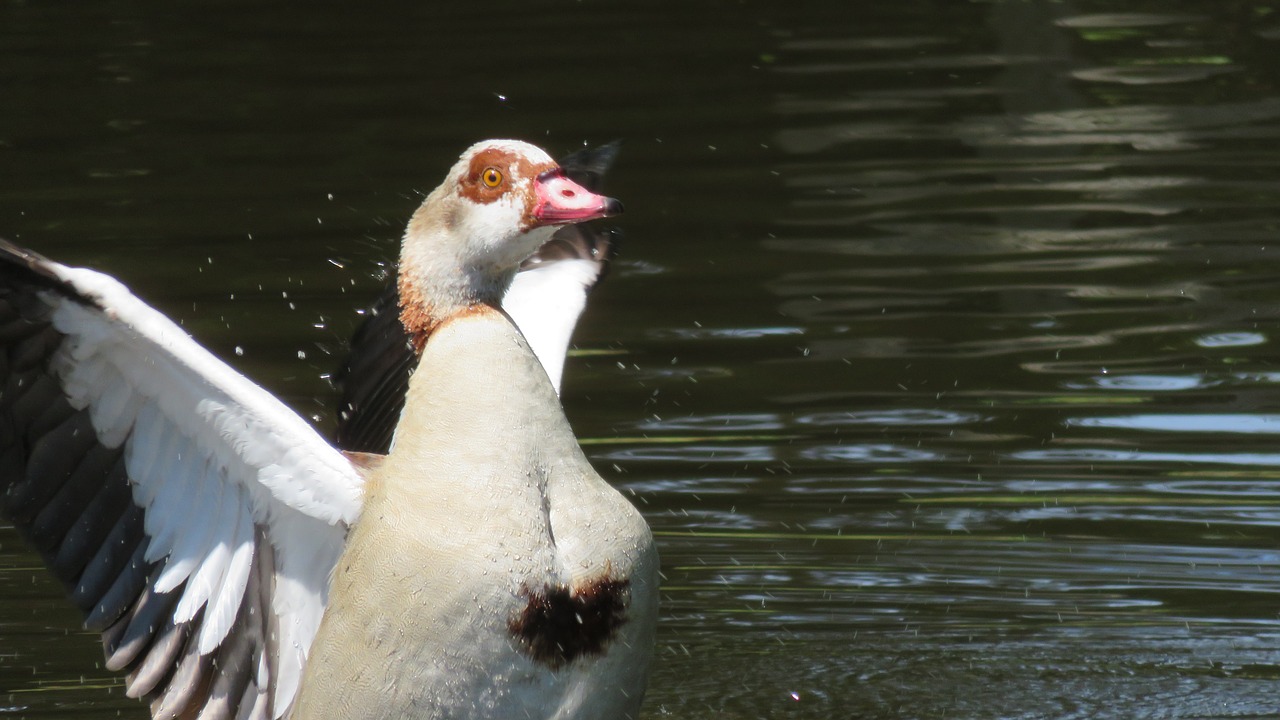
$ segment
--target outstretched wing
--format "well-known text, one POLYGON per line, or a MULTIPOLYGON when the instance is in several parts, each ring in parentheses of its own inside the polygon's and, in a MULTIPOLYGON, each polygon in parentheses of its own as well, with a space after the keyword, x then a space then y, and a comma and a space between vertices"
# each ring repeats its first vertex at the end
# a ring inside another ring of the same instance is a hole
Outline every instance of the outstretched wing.
POLYGON ((616 253, 618 230, 599 229, 586 225, 571 225, 562 228, 530 258, 523 263, 502 301, 502 306, 523 334, 547 373, 558 395, 560 391, 564 365, 573 331, 585 307, 589 293, 605 276, 616 253))
POLYGON ((349 355, 334 378, 341 389, 335 444, 346 451, 382 454, 387 453, 405 401, 409 378, 418 362, 418 356, 401 321, 396 278, 394 273, 383 292, 368 311, 365 319, 357 328, 351 340, 349 355))
MULTIPOLYGON (((559 393, 564 362, 572 332, 585 307, 588 292, 605 276, 617 249, 618 230, 599 229, 587 223, 562 227, 536 254, 524 262, 503 300, 503 307, 523 333, 559 393)), ((341 389, 336 444, 348 452, 387 453, 403 406, 409 379, 419 360, 402 323, 395 274, 352 337, 348 358, 335 377, 341 389)), ((572 179, 593 192, 600 192, 604 175, 615 159, 621 145, 616 141, 596 148, 584 149, 563 158, 561 165, 572 179)))
POLYGON ((347 527, 359 517, 363 486, 356 469, 295 413, 204 350, 175 325, 111 278, 89 270, 68 268, 0 240, 0 501, 4 513, 37 549, 86 616, 86 626, 102 632, 108 668, 128 672, 127 694, 150 699, 155 718, 279 718, 289 709, 326 602, 328 578, 340 555, 347 527))

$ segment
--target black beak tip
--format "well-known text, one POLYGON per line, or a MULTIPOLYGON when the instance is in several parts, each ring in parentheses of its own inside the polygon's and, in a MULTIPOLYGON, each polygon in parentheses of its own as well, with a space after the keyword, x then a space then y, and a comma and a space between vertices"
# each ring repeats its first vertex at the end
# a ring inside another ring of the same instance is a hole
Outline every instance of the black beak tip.
POLYGON ((624 211, 624 207, 622 202, 614 198, 606 198, 604 205, 604 212, 606 216, 616 216, 622 214, 624 211))

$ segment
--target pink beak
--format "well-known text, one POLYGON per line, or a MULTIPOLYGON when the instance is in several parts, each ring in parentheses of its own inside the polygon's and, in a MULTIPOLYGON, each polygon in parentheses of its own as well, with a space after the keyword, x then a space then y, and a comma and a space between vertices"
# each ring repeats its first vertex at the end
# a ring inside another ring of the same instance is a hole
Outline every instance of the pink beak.
POLYGON ((548 225, 573 223, 617 215, 623 212, 622 203, 615 199, 592 193, 566 176, 562 170, 556 169, 540 174, 535 182, 537 201, 533 216, 540 225, 548 225))

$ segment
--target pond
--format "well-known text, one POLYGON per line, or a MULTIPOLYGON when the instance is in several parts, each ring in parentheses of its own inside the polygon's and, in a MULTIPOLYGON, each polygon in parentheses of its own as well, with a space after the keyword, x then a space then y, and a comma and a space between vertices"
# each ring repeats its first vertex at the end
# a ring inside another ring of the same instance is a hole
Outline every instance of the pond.
MULTIPOLYGON (((1191 718, 1272 716, 1280 710, 1280 2, 1257 1, 847 2, 525 0, 386 7, 217 1, 154 9, 114 0, 82 5, 0 0, 0 235, 62 261, 108 270, 328 433, 337 396, 328 380, 363 309, 377 294, 408 215, 463 148, 484 137, 517 136, 561 153, 622 137, 624 148, 605 188, 626 203, 623 251, 580 325, 563 383, 566 412, 597 469, 639 505, 657 534, 665 574, 656 665, 645 707, 648 718, 1191 718)), ((0 524, 0 717, 40 719, 147 715, 102 665, 100 647, 12 529, 0 524)))

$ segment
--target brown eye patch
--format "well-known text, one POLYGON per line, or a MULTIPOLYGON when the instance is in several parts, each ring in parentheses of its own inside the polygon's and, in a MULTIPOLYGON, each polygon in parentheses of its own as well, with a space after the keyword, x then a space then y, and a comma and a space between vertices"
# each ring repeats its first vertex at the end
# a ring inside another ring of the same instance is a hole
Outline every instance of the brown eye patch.
POLYGON ((460 194, 464 197, 479 204, 486 204, 494 201, 511 189, 523 179, 532 179, 545 170, 555 168, 553 163, 532 163, 526 157, 498 148, 486 148, 472 157, 461 183, 460 194))

